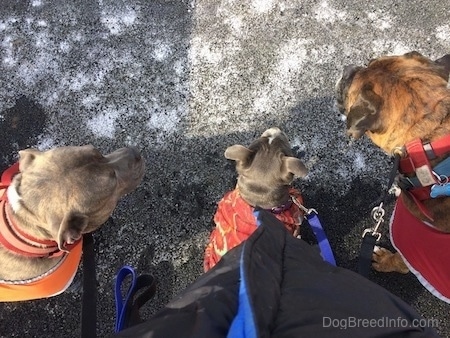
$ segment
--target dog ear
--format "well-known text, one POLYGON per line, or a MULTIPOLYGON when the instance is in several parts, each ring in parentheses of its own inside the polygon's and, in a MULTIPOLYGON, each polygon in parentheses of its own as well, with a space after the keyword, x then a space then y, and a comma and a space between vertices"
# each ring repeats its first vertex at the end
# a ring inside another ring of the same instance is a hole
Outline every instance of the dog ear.
POLYGON ((66 245, 74 243, 82 237, 82 234, 88 225, 88 216, 80 213, 71 211, 71 212, 66 213, 63 219, 59 225, 59 228, 57 237, 57 241, 59 249, 63 251, 67 251, 66 245))
POLYGON ((241 145, 234 145, 229 147, 225 150, 225 151, 224 155, 227 159, 236 161, 239 165, 244 166, 248 161, 250 157, 254 152, 247 148, 241 145))
POLYGON ((37 150, 33 149, 29 148, 31 149, 27 149, 19 151, 19 171, 23 171, 33 162, 36 157, 40 152, 37 150))
POLYGON ((450 68, 450 54, 447 54, 439 59, 435 60, 435 62, 439 67, 439 75, 444 79, 447 81, 449 80, 450 68))
POLYGON ((347 134, 356 139, 360 138, 365 132, 374 128, 377 121, 382 102, 381 97, 374 92, 372 84, 365 84, 360 93, 352 107, 351 107, 347 116, 347 134))
POLYGON ((308 174, 308 170, 301 160, 295 157, 285 156, 282 159, 282 174, 281 174, 283 181, 289 184, 293 181, 294 177, 304 177, 308 174))

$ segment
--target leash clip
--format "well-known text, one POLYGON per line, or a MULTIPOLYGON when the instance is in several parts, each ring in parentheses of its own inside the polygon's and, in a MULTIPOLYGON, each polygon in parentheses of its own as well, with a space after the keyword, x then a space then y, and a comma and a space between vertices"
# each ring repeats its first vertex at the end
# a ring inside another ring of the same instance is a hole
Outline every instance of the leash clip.
POLYGON ((318 214, 317 210, 313 208, 307 208, 303 205, 297 201, 297 199, 293 196, 291 196, 292 201, 307 215, 311 215, 313 213, 318 214))
POLYGON ((364 237, 367 233, 371 233, 372 236, 375 237, 377 242, 381 239, 381 235, 382 235, 378 230, 380 226, 384 221, 385 210, 384 210, 383 206, 383 202, 381 202, 379 206, 373 208, 371 212, 371 215, 375 222, 375 226, 372 228, 366 228, 363 232, 362 236, 364 239, 364 237))

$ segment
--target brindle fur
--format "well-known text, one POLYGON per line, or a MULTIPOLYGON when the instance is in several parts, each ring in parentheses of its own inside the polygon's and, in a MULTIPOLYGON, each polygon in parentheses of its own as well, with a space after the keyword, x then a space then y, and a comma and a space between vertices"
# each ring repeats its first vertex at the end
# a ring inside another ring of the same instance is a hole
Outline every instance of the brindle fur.
MULTIPOLYGON (((429 59, 416 52, 412 52, 399 56, 386 56, 373 60, 365 67, 347 66, 344 70, 343 75, 337 86, 337 99, 339 108, 347 117, 347 134, 356 139, 365 134, 378 146, 390 155, 413 139, 420 138, 423 142, 436 140, 450 133, 450 91, 447 87, 450 69, 450 54, 435 61, 429 59)), ((445 232, 450 232, 450 198, 428 199, 423 203, 434 217, 434 226, 445 232)), ((398 253, 394 254, 385 249, 379 249, 374 254, 374 268, 379 271, 395 271, 406 273, 408 269, 398 253)), ((427 220, 407 194, 401 194, 408 209, 417 217, 423 220, 427 220)), ((431 162, 432 166, 444 158, 439 158, 431 162)))

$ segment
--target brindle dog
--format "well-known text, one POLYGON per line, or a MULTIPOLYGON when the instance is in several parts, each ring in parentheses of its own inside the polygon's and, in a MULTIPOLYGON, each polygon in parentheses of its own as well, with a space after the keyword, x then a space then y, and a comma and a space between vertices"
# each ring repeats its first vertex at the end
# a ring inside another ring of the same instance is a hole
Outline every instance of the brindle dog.
MULTIPOLYGON (((424 142, 432 142, 450 134, 450 91, 447 87, 450 69, 450 54, 433 61, 417 52, 412 52, 399 56, 386 56, 370 61, 367 67, 351 65, 345 67, 341 78, 337 84, 337 100, 339 108, 346 116, 347 134, 357 140, 365 134, 378 146, 388 154, 393 155, 395 151, 404 149, 405 144, 415 139, 420 139, 424 142)), ((450 196, 440 198, 430 198, 423 201, 424 208, 433 216, 433 225, 443 232, 450 233, 450 196)), ((409 269, 398 252, 394 254, 385 249, 379 248, 373 254, 373 266, 376 270, 384 272, 393 271, 407 273, 409 269)), ((424 221, 429 221, 411 197, 403 191, 400 196, 408 210, 416 217, 424 221)), ((446 158, 449 154, 429 160, 432 167, 446 158)))

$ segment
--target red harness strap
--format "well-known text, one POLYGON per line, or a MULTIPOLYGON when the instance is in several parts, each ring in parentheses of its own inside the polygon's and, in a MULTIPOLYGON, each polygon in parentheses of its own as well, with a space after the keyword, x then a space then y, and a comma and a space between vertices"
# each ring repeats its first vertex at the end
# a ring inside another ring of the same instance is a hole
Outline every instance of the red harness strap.
POLYGON ((407 156, 400 161, 400 172, 403 174, 415 174, 421 185, 421 186, 412 188, 405 192, 411 197, 423 215, 433 222, 434 218, 422 202, 424 200, 431 199, 430 194, 431 186, 439 182, 438 180, 433 172, 430 162, 434 158, 445 155, 446 153, 450 152, 450 135, 429 143, 422 143, 421 139, 416 139, 409 142, 405 145, 407 156))
MULTIPOLYGON (((450 153, 450 135, 441 138, 435 141, 428 143, 424 144, 418 139, 411 142, 415 142, 419 141, 423 150, 418 150, 419 153, 425 153, 428 159, 431 160, 437 157, 443 156, 444 155, 450 153)), ((408 156, 407 158, 402 159, 400 163, 400 169, 402 173, 407 174, 411 174, 415 172, 415 167, 410 160, 408 156)), ((408 151, 408 155, 411 156, 409 153, 408 151)))
POLYGON ((422 142, 420 139, 415 139, 405 145, 406 151, 409 156, 400 163, 400 169, 404 172, 405 161, 409 161, 411 167, 415 173, 422 186, 428 186, 437 183, 435 176, 433 175, 432 168, 422 142))

